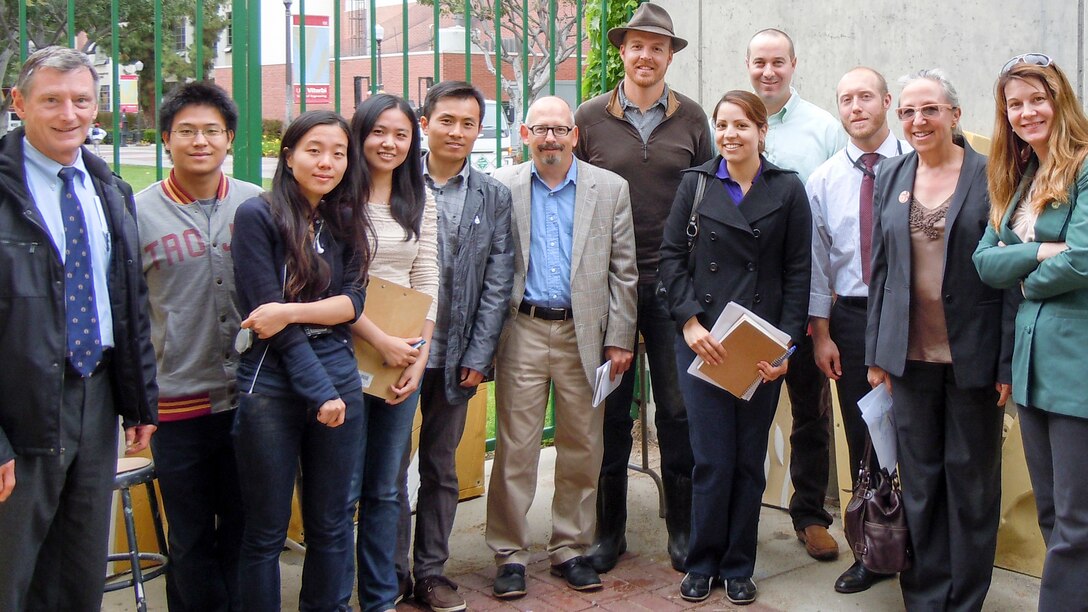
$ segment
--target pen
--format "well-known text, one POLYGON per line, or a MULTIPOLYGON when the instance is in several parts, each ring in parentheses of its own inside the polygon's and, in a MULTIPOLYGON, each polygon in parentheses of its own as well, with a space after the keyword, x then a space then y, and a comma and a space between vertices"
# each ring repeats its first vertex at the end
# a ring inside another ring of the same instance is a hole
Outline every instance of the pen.
POLYGON ((427 343, 425 339, 421 339, 420 341, 412 345, 412 349, 413 348, 417 349, 420 348, 427 343))
POLYGON ((789 358, 796 350, 796 345, 795 345, 788 348, 786 352, 780 357, 774 361, 771 365, 775 367, 779 366, 789 358))

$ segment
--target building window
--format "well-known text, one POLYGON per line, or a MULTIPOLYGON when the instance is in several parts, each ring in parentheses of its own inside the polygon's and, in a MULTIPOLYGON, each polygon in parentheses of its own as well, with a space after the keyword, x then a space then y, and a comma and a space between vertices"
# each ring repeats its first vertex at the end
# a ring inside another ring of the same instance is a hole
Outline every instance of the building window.
POLYGON ((110 85, 104 84, 100 86, 98 105, 102 109, 110 109, 110 85))
POLYGON ((175 26, 173 30, 174 44, 175 53, 176 52, 180 54, 187 52, 186 34, 187 26, 184 20, 182 22, 175 26))
POLYGON ((348 32, 347 50, 346 55, 360 56, 369 54, 368 39, 368 26, 366 0, 349 0, 347 8, 348 32))

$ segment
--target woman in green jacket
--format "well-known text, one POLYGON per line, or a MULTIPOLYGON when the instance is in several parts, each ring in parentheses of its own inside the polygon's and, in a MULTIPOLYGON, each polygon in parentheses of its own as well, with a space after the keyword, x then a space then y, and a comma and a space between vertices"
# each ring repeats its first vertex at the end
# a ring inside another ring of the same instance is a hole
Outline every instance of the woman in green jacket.
POLYGON ((1088 338, 1088 163, 1088 121, 1064 73, 1044 54, 1029 53, 1012 58, 1004 67, 995 86, 996 118, 988 178, 992 206, 990 224, 973 257, 983 282, 999 288, 1020 287, 1024 299, 1017 312, 1013 361, 1013 397, 1017 404, 1029 471, 1036 498, 1039 522, 1047 547, 1040 593, 1040 611, 1083 609, 1084 577, 1088 575, 1088 434, 1088 378, 1084 364, 1088 338))

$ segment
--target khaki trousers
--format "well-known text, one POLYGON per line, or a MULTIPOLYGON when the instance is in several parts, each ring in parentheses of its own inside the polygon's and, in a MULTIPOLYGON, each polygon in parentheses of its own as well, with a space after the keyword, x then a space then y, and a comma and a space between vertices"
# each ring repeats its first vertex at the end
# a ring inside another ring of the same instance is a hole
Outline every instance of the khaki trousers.
POLYGON ((529 529, 527 516, 535 495, 541 441, 550 383, 555 385, 555 491, 552 503, 552 533, 548 548, 551 564, 559 564, 585 553, 594 536, 597 486, 602 457, 603 407, 592 408, 592 390, 580 360, 573 321, 551 322, 520 314, 508 322, 507 336, 498 348, 496 377, 497 442, 487 501, 486 542, 494 551, 497 565, 512 563, 528 565, 529 529))

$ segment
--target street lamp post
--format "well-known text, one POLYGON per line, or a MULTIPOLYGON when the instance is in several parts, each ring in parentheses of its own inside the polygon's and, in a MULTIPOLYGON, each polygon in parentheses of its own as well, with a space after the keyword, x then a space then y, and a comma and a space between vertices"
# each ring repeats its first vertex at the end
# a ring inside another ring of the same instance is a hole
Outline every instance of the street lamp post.
POLYGON ((378 75, 376 88, 378 92, 383 92, 382 55, 381 47, 384 36, 384 27, 380 24, 375 24, 375 38, 377 49, 378 75))
POLYGON ((291 8, 293 0, 283 0, 285 11, 285 74, 286 88, 284 130, 290 124, 293 104, 293 85, 292 62, 292 17, 291 8))

